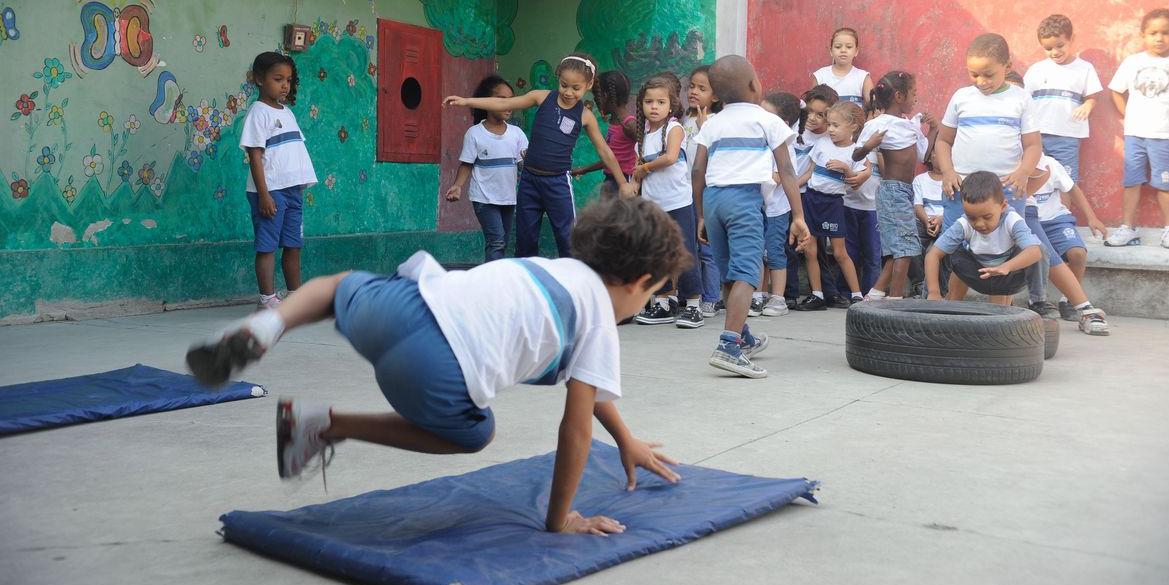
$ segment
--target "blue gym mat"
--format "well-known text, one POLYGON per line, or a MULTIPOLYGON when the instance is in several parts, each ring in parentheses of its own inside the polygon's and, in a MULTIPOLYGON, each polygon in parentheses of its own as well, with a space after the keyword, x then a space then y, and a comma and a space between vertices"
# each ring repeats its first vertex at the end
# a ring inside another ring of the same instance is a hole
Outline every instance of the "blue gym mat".
POLYGON ((101 420, 145 414, 257 397, 253 390, 260 396, 264 396, 264 389, 247 382, 233 382, 221 389, 209 389, 199 385, 191 376, 138 364, 133 366, 107 372, 62 379, 42 381, 0 387, 0 435, 101 420))
MULTIPOLYGON (((400 583, 437 585, 495 583, 539 585, 567 582, 635 558, 675 547, 780 508, 799 497, 812 501, 817 482, 801 479, 770 479, 686 465, 677 466, 682 481, 673 485, 641 469, 635 492, 624 491, 625 475, 617 448, 594 441, 574 505, 585 516, 606 515, 626 524, 627 532, 606 537, 554 534, 543 531, 555 453, 493 466, 459 476, 445 477, 386 491, 378 491, 290 511, 232 512, 220 516, 226 540, 308 569, 371 583, 400 583)), ((361 465, 338 454, 337 464, 361 465)))

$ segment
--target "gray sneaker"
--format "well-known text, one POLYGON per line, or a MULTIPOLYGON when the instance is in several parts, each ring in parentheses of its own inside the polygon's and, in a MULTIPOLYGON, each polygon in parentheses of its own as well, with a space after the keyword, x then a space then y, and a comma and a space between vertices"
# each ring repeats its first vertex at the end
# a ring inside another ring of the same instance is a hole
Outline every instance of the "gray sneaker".
POLYGON ((700 303, 700 311, 703 318, 711 318, 718 315, 719 311, 715 302, 704 301, 700 303))
POLYGON ((748 358, 752 358, 768 347, 769 343, 769 336, 765 333, 752 333, 749 340, 745 339, 740 344, 741 351, 748 358))
POLYGON ((764 378, 769 374, 766 370, 756 365, 738 348, 728 348, 721 344, 714 352, 708 362, 713 367, 749 378, 764 378))
POLYGON ((761 313, 764 316, 783 316, 789 314, 789 309, 785 300, 782 296, 777 296, 773 295, 765 303, 761 313))

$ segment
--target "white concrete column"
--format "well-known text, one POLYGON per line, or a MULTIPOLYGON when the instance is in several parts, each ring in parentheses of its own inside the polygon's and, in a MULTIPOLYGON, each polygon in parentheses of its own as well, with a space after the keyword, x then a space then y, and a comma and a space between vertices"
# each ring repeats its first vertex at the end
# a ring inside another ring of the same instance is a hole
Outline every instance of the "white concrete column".
POLYGON ((716 0, 716 58, 731 54, 746 56, 747 36, 747 0, 716 0))

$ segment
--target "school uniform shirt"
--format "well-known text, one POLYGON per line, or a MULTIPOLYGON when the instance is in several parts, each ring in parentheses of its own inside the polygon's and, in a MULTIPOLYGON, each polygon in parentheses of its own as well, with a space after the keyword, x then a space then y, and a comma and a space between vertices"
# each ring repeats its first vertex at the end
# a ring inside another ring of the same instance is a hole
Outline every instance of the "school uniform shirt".
POLYGON ((1062 66, 1048 58, 1031 65, 1024 76, 1025 88, 1034 101, 1036 119, 1041 133, 1076 138, 1089 138, 1089 120, 1075 120, 1071 113, 1081 106, 1086 98, 1101 91, 1102 87, 1095 69, 1091 64, 1077 57, 1072 61, 1062 66))
POLYGON ((809 156, 813 167, 812 174, 807 184, 809 188, 824 194, 839 195, 844 196, 848 189, 842 173, 828 169, 826 165, 830 160, 837 160, 850 165, 853 171, 861 171, 864 166, 864 161, 852 161, 852 153, 856 146, 853 142, 843 146, 836 146, 831 139, 824 139, 816 143, 809 156))
POLYGON ((886 132, 879 148, 885 150, 899 150, 910 147, 915 147, 918 162, 924 160, 925 152, 928 146, 928 140, 921 128, 921 114, 917 114, 912 118, 905 118, 888 114, 882 114, 868 121, 864 126, 857 141, 857 145, 862 145, 874 134, 882 131, 886 132))
MULTIPOLYGON (((651 172, 642 181, 642 195, 658 204, 665 211, 672 211, 693 204, 693 192, 689 168, 686 161, 686 151, 680 149, 678 159, 668 167, 651 172)), ((646 163, 656 160, 663 154, 662 133, 661 129, 651 132, 646 128, 643 157, 646 163)), ((666 141, 668 145, 668 135, 676 128, 683 128, 676 119, 670 119, 666 125, 666 141)))
POLYGON ((990 95, 984 95, 974 86, 963 87, 956 92, 951 99, 941 123, 957 130, 952 156, 955 172, 963 177, 977 171, 987 171, 1003 177, 1015 171, 1020 164, 1023 152, 1022 135, 1039 131, 1031 98, 1023 89, 1007 83, 1006 89, 990 95))
MULTIPOLYGON (((244 150, 255 147, 263 149, 262 159, 263 171, 267 190, 272 191, 297 186, 311 186, 317 182, 314 168, 305 146, 303 135, 294 115, 289 107, 274 108, 258 100, 248 109, 240 139, 240 148, 244 150)), ((259 192, 250 171, 247 175, 247 192, 259 192)))
POLYGON ((925 213, 929 216, 944 216, 943 202, 944 194, 941 180, 934 180, 927 172, 919 174, 915 177, 912 184, 914 195, 914 204, 923 206, 925 213))
POLYGON ((877 151, 872 151, 861 164, 860 170, 863 170, 864 163, 868 162, 872 171, 870 178, 857 189, 848 188, 843 198, 843 203, 846 208, 865 211, 876 211, 876 194, 882 179, 879 170, 879 161, 877 151))
MULTIPOLYGON (((796 177, 800 177, 804 175, 811 166, 810 154, 813 147, 819 140, 826 139, 827 135, 826 133, 817 134, 805 129, 798 140, 793 140, 789 142, 789 154, 791 157, 796 177)), ((801 194, 806 191, 806 184, 800 187, 801 194)), ((792 127, 794 133, 798 128, 792 127)))
POLYGON ((1130 55, 1122 62, 1108 86, 1110 90, 1121 93, 1128 92, 1127 97, 1126 114, 1124 120, 1124 135, 1156 139, 1169 139, 1169 57, 1155 57, 1145 52, 1130 55))
POLYGON ((528 148, 528 140, 522 129, 510 124, 505 125, 505 132, 501 135, 490 132, 482 122, 473 126, 465 133, 462 150, 459 158, 460 162, 473 165, 470 182, 468 188, 469 199, 474 202, 497 205, 515 205, 517 189, 517 165, 521 160, 523 151, 528 148))
POLYGON ((694 140, 699 131, 697 123, 697 118, 687 115, 682 119, 681 123, 685 133, 683 144, 683 149, 686 154, 686 161, 688 170, 692 170, 694 159, 698 145, 694 140))
POLYGON ((1075 183, 1064 166, 1052 157, 1044 155, 1037 165, 1039 169, 1048 169, 1051 173, 1047 181, 1038 189, 1034 195, 1038 207, 1039 221, 1048 221, 1064 215, 1071 215, 1071 211, 1063 204, 1061 194, 1071 191, 1075 183))
POLYGON ((1027 226, 1025 220, 1013 210, 1009 209, 1001 215, 999 227, 988 234, 982 234, 973 229, 967 218, 963 215, 938 238, 934 245, 947 255, 952 254, 961 246, 969 250, 982 265, 988 267, 999 266, 1008 260, 1014 250, 1040 245, 1040 241, 1027 226))
POLYGON ((705 179, 708 186, 726 186, 752 184, 763 184, 771 180, 774 167, 774 150, 794 139, 795 133, 777 116, 768 112, 756 104, 738 102, 727 104, 719 114, 708 119, 694 139, 697 144, 707 148, 707 166, 705 179))
POLYGON ((864 100, 863 91, 864 82, 870 73, 854 66, 844 77, 838 77, 833 73, 831 65, 819 69, 813 74, 818 84, 824 84, 833 88, 838 94, 840 100, 863 104, 864 100))
POLYGON ((481 408, 487 408, 498 391, 518 384, 555 385, 573 378, 597 388, 597 401, 612 400, 621 397, 619 340, 611 298, 599 275, 582 262, 571 258, 551 259, 540 258, 506 259, 490 262, 467 271, 445 271, 429 253, 420 250, 398 268, 399 275, 418 281, 420 292, 459 362, 472 401, 481 408), (494 301, 486 308, 480 298, 468 291, 491 291, 494 301))

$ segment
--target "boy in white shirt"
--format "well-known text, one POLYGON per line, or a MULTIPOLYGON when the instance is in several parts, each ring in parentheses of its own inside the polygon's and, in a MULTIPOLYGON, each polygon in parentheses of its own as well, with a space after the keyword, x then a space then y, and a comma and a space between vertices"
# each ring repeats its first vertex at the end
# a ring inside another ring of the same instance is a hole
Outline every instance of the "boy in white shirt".
POLYGON ((1160 241, 1161 246, 1169 248, 1169 8, 1160 8, 1151 11, 1144 16, 1141 23, 1141 34, 1146 50, 1129 56, 1121 63, 1109 85, 1115 106, 1124 118, 1125 163, 1124 170, 1123 222, 1107 239, 1105 244, 1111 246, 1140 245, 1140 239, 1133 227, 1140 196, 1141 186, 1146 183, 1156 190, 1163 221, 1165 225, 1160 241))
POLYGON ((594 416, 615 439, 627 466, 628 489, 635 488, 635 466, 641 466, 674 483, 680 477, 663 464, 674 462, 630 434, 612 401, 622 395, 617 322, 638 313, 654 290, 691 263, 674 221, 652 201, 635 198, 595 202, 579 214, 572 236, 573 258, 502 259, 465 271, 445 272, 429 254, 419 251, 390 277, 354 271, 313 279, 275 310, 256 313, 188 351, 187 363, 201 384, 219 385, 270 350, 286 330, 333 317, 339 332, 373 365, 378 384, 395 412, 348 414, 283 399, 278 404, 277 431, 278 470, 281 478, 299 477, 318 456, 321 469, 332 459, 323 455, 341 440, 355 439, 422 453, 468 453, 482 450, 494 437, 494 417, 489 405, 497 391, 521 383, 543 385, 566 383, 567 390, 545 527, 548 531, 602 535, 625 530, 617 520, 598 516, 587 518, 572 510, 572 502, 589 454, 594 416), (492 310, 484 311, 480 299, 467 291, 492 291, 492 310))
POLYGON ((1024 85, 1034 102, 1034 112, 1041 134, 1044 152, 1060 162, 1067 170, 1074 181, 1079 181, 1079 158, 1081 141, 1089 136, 1088 118, 1096 103, 1096 96, 1103 89, 1093 65, 1078 57, 1075 48, 1072 21, 1062 14, 1052 14, 1040 23, 1037 33, 1038 40, 1048 58, 1032 65, 1024 75, 1024 85))
MULTIPOLYGON (((1064 259, 1077 280, 1082 283, 1086 269, 1087 248, 1076 227, 1077 219, 1063 202, 1063 196, 1067 195, 1084 216, 1090 229, 1105 238, 1108 230, 1097 217, 1086 197, 1067 171, 1057 160, 1045 155, 1040 159, 1039 168, 1050 170, 1049 179, 1033 194, 1037 202, 1039 220, 1053 251, 1064 259)), ((1059 301, 1058 308, 1061 318, 1068 321, 1077 321, 1077 313, 1065 297, 1059 301)))
POLYGON ((711 86, 725 105, 721 113, 706 122, 694 140, 698 145, 692 172, 695 207, 698 213, 699 239, 708 239, 722 278, 726 308, 725 328, 709 361, 711 366, 751 378, 764 378, 768 373, 749 359, 767 346, 767 336, 753 336, 745 324, 753 292, 760 284, 760 263, 764 250, 764 222, 762 185, 774 178, 773 171, 778 174, 779 183, 791 206, 790 240, 805 241, 808 237, 798 187, 787 145, 795 133, 776 116, 765 111, 759 104, 762 99, 762 86, 751 64, 743 56, 729 55, 716 60, 709 71, 711 86))

